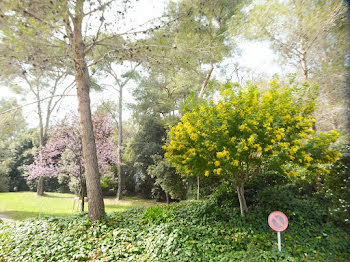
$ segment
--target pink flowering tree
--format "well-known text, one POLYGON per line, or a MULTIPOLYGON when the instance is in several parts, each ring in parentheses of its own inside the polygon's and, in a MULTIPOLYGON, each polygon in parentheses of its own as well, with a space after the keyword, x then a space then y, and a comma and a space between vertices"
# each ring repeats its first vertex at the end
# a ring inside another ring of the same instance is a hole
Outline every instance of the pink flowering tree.
MULTIPOLYGON (((68 175, 69 179, 75 179, 78 183, 78 194, 81 199, 81 211, 84 212, 84 198, 86 191, 84 161, 82 150, 82 142, 80 132, 78 119, 74 117, 70 119, 66 118, 57 125, 55 127, 51 133, 50 138, 46 145, 39 150, 34 156, 34 162, 30 165, 24 167, 29 174, 28 179, 34 179, 40 177, 52 177, 61 174, 68 175)), ((116 163, 116 155, 114 151, 113 129, 112 120, 107 116, 93 115, 93 123, 98 162, 99 170, 101 175, 109 174, 111 166, 116 163)))

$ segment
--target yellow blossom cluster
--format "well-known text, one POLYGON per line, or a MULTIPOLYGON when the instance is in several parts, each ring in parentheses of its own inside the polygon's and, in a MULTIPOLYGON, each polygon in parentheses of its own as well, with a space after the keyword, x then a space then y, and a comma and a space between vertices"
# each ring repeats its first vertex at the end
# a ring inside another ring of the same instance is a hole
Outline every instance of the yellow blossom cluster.
POLYGON ((228 160, 230 159, 229 155, 229 151, 226 150, 226 148, 221 152, 217 152, 216 155, 219 159, 222 158, 226 158, 224 159, 228 160))
POLYGON ((307 112, 311 112, 312 105, 301 105, 294 101, 290 90, 282 88, 274 81, 271 89, 263 94, 260 94, 257 87, 251 87, 234 91, 227 89, 221 92, 222 99, 216 102, 205 102, 184 115, 179 123, 175 126, 170 128, 168 145, 163 148, 168 152, 164 155, 180 171, 188 174, 209 176, 213 175, 228 176, 239 183, 243 177, 242 172, 248 173, 253 171, 254 167, 261 165, 271 168, 277 168, 291 177, 299 174, 292 170, 282 170, 282 166, 286 164, 303 166, 315 170, 325 169, 319 168, 320 164, 334 163, 341 155, 335 150, 330 148, 331 144, 335 142, 339 134, 335 132, 314 134, 312 127, 314 120, 307 112), (278 163, 277 167, 269 164, 278 163))

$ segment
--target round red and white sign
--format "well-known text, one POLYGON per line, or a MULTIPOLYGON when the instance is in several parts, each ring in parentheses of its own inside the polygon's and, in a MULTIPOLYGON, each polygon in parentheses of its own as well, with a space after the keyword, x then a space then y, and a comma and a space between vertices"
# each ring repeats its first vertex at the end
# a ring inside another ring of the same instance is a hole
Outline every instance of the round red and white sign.
POLYGON ((280 232, 285 230, 288 226, 288 220, 285 214, 279 211, 275 211, 271 213, 268 218, 268 223, 271 228, 276 231, 280 232))

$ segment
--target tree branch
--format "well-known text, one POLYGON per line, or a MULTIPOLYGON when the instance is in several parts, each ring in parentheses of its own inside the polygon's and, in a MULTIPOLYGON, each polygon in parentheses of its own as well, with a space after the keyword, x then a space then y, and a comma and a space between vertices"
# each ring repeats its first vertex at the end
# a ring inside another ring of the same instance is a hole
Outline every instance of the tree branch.
POLYGON ((53 95, 55 96, 51 96, 38 100, 25 104, 24 105, 13 108, 0 112, 0 116, 1 115, 14 111, 18 110, 22 108, 39 102, 44 101, 51 98, 52 97, 63 97, 70 96, 74 97, 77 95, 53 95))

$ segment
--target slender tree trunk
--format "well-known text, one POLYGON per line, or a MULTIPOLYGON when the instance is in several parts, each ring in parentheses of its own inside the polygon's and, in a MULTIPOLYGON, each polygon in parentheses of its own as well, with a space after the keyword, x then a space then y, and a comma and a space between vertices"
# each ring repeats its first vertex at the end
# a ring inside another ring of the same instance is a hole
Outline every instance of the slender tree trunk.
MULTIPOLYGON (((309 79, 309 69, 307 61, 307 53, 304 47, 304 42, 302 38, 300 41, 301 54, 300 57, 300 62, 302 67, 304 79, 304 80, 306 83, 309 79)), ((317 123, 313 123, 312 128, 315 132, 317 131, 316 124, 317 123)), ((307 91, 309 95, 310 90, 310 86, 307 91)))
POLYGON ((74 28, 73 37, 73 50, 75 65, 75 76, 77 88, 78 106, 78 110, 80 118, 80 124, 84 161, 85 165, 86 183, 89 206, 89 217, 91 221, 100 220, 105 212, 97 160, 96 147, 91 116, 90 101, 89 93, 91 84, 89 78, 89 74, 85 59, 85 46, 82 37, 82 25, 83 1, 79 1, 77 0, 75 17, 73 19, 74 28))
POLYGON ((241 187, 237 186, 236 188, 238 196, 240 206, 241 216, 243 217, 246 215, 244 214, 248 212, 248 210, 246 202, 244 195, 244 185, 239 186, 241 187))
POLYGON ((200 198, 200 178, 201 177, 197 176, 197 200, 201 199, 200 198))
POLYGON ((166 198, 166 202, 168 206, 170 203, 169 193, 167 192, 165 192, 166 198))
POLYGON ((244 191, 244 185, 242 185, 241 188, 241 195, 243 203, 243 208, 246 214, 248 212, 248 208, 246 203, 244 191))
POLYGON ((239 187, 235 188, 237 189, 237 192, 239 201, 241 216, 243 217, 245 216, 243 206, 242 200, 239 187))
POLYGON ((118 150, 117 154, 118 160, 117 158, 118 172, 118 182, 117 199, 118 201, 122 199, 122 185, 123 181, 122 174, 122 164, 121 166, 122 160, 122 143, 123 139, 122 124, 122 109, 123 96, 122 98, 123 92, 123 86, 120 86, 119 91, 119 109, 118 138, 118 150))
MULTIPOLYGON (((214 69, 214 65, 212 61, 211 60, 210 67, 210 68, 203 83, 199 95, 198 93, 198 97, 199 99, 203 98, 204 94, 205 91, 209 81, 212 73, 214 69)), ((201 199, 200 198, 200 178, 198 174, 197 176, 197 200, 201 199)))
POLYGON ((82 190, 81 191, 81 213, 82 213, 84 212, 85 200, 84 201, 85 197, 85 189, 84 180, 81 185, 82 190))
POLYGON ((306 56, 306 52, 303 51, 301 55, 301 63, 303 71, 304 80, 307 81, 308 81, 309 76, 307 75, 309 74, 308 69, 309 71, 307 64, 306 56))
POLYGON ((85 203, 84 199, 85 195, 85 188, 84 181, 82 173, 82 167, 83 166, 79 165, 79 173, 80 187, 80 191, 81 207, 81 213, 85 212, 84 211, 84 207, 85 203))
POLYGON ((208 83, 210 79, 212 73, 214 69, 213 61, 212 63, 211 61, 210 66, 211 66, 202 85, 202 87, 198 96, 199 98, 203 98, 204 93, 208 83))
MULTIPOLYGON (((34 95, 36 97, 37 109, 37 113, 39 120, 39 134, 40 148, 41 148, 46 145, 47 134, 49 126, 50 118, 52 112, 55 107, 55 105, 51 107, 53 99, 54 99, 58 84, 62 76, 58 76, 55 80, 55 84, 54 85, 53 90, 51 93, 52 96, 49 100, 46 111, 46 121, 44 125, 42 107, 41 103, 42 101, 40 93, 40 88, 38 84, 37 83, 34 87, 29 79, 24 75, 24 80, 25 80, 29 86, 31 91, 34 95)), ((38 180, 37 189, 37 195, 41 196, 42 195, 44 194, 44 190, 43 183, 44 177, 40 177, 38 180)))
MULTIPOLYGON (((38 99, 37 106, 39 121, 39 130, 40 132, 39 137, 40 149, 44 146, 45 146, 44 132, 43 123, 41 106, 39 90, 37 90, 36 95, 37 101, 38 99)), ((37 187, 37 195, 39 196, 43 196, 44 192, 44 184, 43 186, 44 177, 40 176, 42 177, 39 177, 37 187)))

